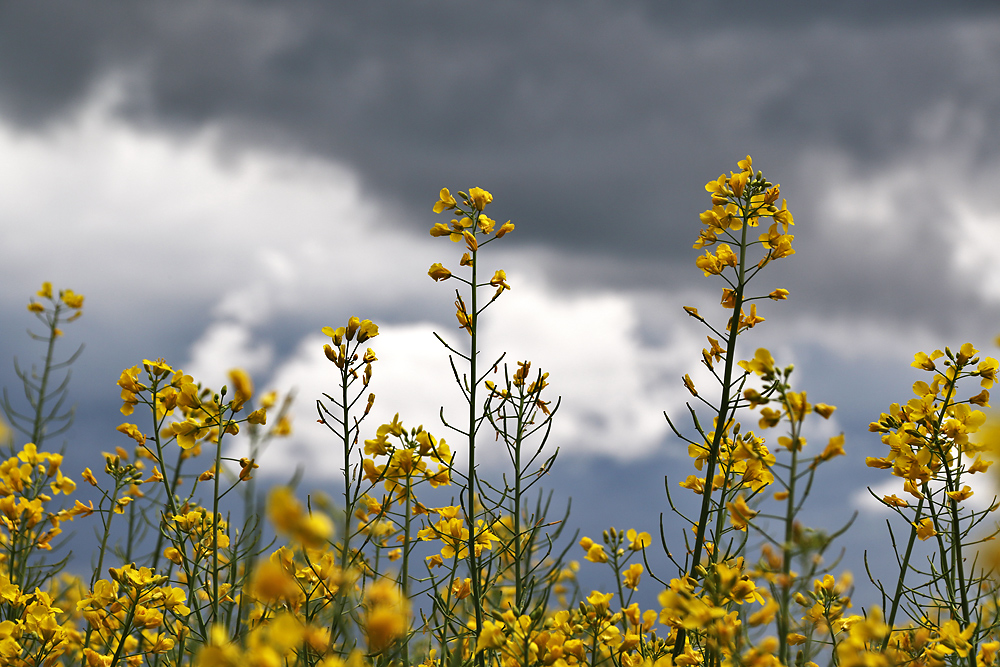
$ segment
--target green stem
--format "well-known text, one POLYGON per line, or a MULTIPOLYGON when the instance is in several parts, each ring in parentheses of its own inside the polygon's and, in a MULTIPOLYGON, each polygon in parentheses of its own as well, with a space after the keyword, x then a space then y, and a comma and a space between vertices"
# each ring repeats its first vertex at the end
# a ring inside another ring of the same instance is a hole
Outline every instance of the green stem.
MULTIPOLYGON (((738 269, 738 279, 734 296, 733 314, 728 336, 721 396, 716 426, 709 452, 706 471, 706 479, 689 576, 693 579, 697 579, 697 570, 699 566, 705 541, 706 524, 710 513, 713 482, 721 444, 730 408, 730 396, 735 359, 736 344, 739 331, 740 315, 744 298, 747 225, 745 221, 747 208, 743 207, 744 223, 741 230, 740 253, 738 269)), ((680 628, 677 633, 677 639, 673 649, 673 655, 675 659, 683 652, 686 634, 684 629, 680 628)))
POLYGON ((918 503, 906 550, 900 568, 900 573, 897 582, 896 590, 893 596, 890 611, 886 623, 890 630, 883 639, 881 646, 880 652, 884 653, 888 645, 903 593, 905 577, 909 567, 909 563, 917 536, 917 529, 915 524, 919 523, 923 508, 924 499, 922 497, 918 503))
POLYGON ((218 427, 218 436, 216 446, 214 473, 212 536, 212 616, 213 622, 217 622, 219 617, 219 557, 218 538, 220 519, 220 509, 221 459, 222 443, 225 432, 226 424, 222 416, 224 408, 220 400, 216 405, 217 410, 216 419, 218 427))
MULTIPOLYGON (((780 612, 778 618, 779 660, 781 664, 787 665, 789 648, 787 642, 787 636, 790 630, 791 574, 792 546, 794 531, 795 488, 797 476, 797 462, 799 435, 798 427, 800 423, 793 418, 791 438, 791 459, 789 477, 784 536, 782 547, 783 556, 782 571, 780 612)), ((783 395, 783 400, 791 416, 791 410, 786 397, 783 395)))
POLYGON ((349 376, 348 370, 350 357, 346 357, 346 348, 343 368, 341 368, 341 383, 342 393, 341 397, 342 411, 344 471, 344 482, 345 510, 343 539, 341 553, 341 570, 346 571, 349 564, 351 530, 350 529, 353 507, 351 492, 350 458, 351 448, 349 413, 348 388, 349 376))
MULTIPOLYGON (((477 402, 477 332, 478 328, 477 271, 478 263, 476 250, 472 250, 471 311, 469 315, 469 328, 471 336, 470 357, 469 403, 468 450, 468 476, 466 522, 468 526, 468 552, 467 557, 471 580, 472 595, 476 621, 475 638, 477 642, 483 626, 483 594, 479 571, 479 563, 475 551, 476 537, 475 533, 476 525, 475 499, 476 477, 476 459, 475 461, 477 402)), ((481 667, 485 665, 485 656, 480 652, 476 657, 476 663, 481 667)))
POLYGON ((56 302, 53 314, 48 323, 50 330, 48 339, 46 356, 38 395, 32 434, 32 441, 40 450, 44 437, 44 405, 48 383, 51 371, 55 342, 57 337, 56 332, 58 326, 61 304, 56 302))

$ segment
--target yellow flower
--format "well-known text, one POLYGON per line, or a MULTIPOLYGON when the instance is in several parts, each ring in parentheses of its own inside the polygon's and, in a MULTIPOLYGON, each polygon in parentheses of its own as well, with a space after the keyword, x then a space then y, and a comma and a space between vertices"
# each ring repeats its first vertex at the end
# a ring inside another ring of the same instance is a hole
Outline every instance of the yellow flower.
POLYGON ((934 360, 944 355, 940 350, 936 350, 930 355, 923 352, 919 352, 914 355, 914 362, 910 365, 913 367, 931 371, 935 370, 934 360))
POLYGON ((973 495, 973 491, 970 486, 966 485, 959 491, 953 491, 947 492, 948 496, 957 502, 963 501, 967 499, 973 495))
POLYGON ((752 328, 759 323, 765 321, 763 317, 758 315, 756 311, 756 304, 751 304, 749 314, 745 314, 741 308, 739 327, 740 329, 747 328, 747 329, 752 328))
POLYGON ((637 588, 640 577, 644 570, 643 564, 633 563, 622 573, 624 578, 623 582, 626 587, 633 590, 637 588))
POLYGON ((141 446, 145 444, 146 436, 138 429, 137 425, 128 423, 123 423, 116 428, 116 430, 128 436, 137 442, 141 446))
POLYGON ((455 199, 447 188, 442 188, 439 194, 439 199, 432 208, 433 212, 438 213, 455 208, 457 204, 455 199))
POLYGON ((53 295, 52 287, 51 282, 45 281, 47 282, 43 282, 42 288, 36 293, 38 297, 51 299, 53 295))
POLYGON ((712 194, 712 203, 718 205, 722 205, 727 202, 727 198, 733 194, 729 186, 729 180, 723 173, 714 181, 709 181, 705 186, 705 190, 712 194))
POLYGON ((385 580, 380 580, 371 584, 365 592, 365 603, 368 608, 365 619, 365 626, 370 652, 377 653, 386 649, 396 640, 406 634, 408 624, 409 610, 407 602, 396 585, 385 580))
POLYGON ((917 536, 922 542, 938 534, 934 527, 931 518, 925 518, 918 524, 913 522, 912 524, 917 531, 917 536))
POLYGON ((229 370, 229 378, 234 387, 235 395, 232 402, 233 411, 240 411, 246 401, 247 401, 253 396, 253 384, 251 379, 247 373, 241 369, 237 368, 229 370))
POLYGON ((626 537, 629 543, 629 548, 634 551, 640 551, 651 544, 651 535, 647 532, 636 533, 638 532, 633 529, 628 529, 626 533, 626 537))
POLYGON ((702 494, 705 486, 705 479, 696 477, 695 475, 689 475, 686 479, 678 484, 682 487, 691 490, 697 494, 702 494))
POLYGON ((497 232, 495 236, 497 238, 501 238, 506 234, 511 232, 515 229, 515 225, 509 220, 503 224, 497 232))
POLYGON ((826 419, 830 417, 837 408, 834 406, 823 403, 818 403, 813 406, 814 411, 819 414, 826 419))
POLYGON ((79 309, 83 306, 84 297, 83 295, 79 295, 73 292, 73 290, 65 290, 60 292, 60 298, 67 306, 73 309, 79 309))
POLYGON ((997 381, 997 373, 1000 368, 1000 363, 997 359, 991 358, 987 358, 979 363, 976 373, 982 378, 981 383, 981 387, 988 389, 997 381))
POLYGON ((589 548, 585 557, 586 560, 597 563, 604 563, 608 561, 608 557, 604 550, 604 546, 599 544, 592 544, 589 548))
POLYGON ((794 225, 794 219, 791 213, 787 208, 787 200, 783 200, 781 209, 772 214, 772 218, 776 223, 781 224, 786 232, 789 225, 794 225))
POLYGON ((752 372, 762 376, 774 374, 774 361, 769 351, 763 347, 756 350, 754 359, 747 361, 741 361, 737 364, 745 370, 752 372))
POLYGON ((357 339, 359 343, 362 343, 377 336, 379 332, 378 330, 378 326, 370 320, 366 319, 361 321, 358 330, 357 339))
POLYGON ((44 306, 40 303, 32 301, 28 304, 27 309, 31 312, 39 313, 44 312, 44 306))
POLYGON ((727 503, 727 508, 729 511, 732 525, 739 530, 745 531, 748 524, 751 519, 756 516, 757 512, 749 508, 743 495, 741 493, 734 502, 727 503))
POLYGON ((483 629, 479 634, 476 647, 476 654, 487 649, 498 649, 503 647, 507 639, 503 631, 504 627, 502 623, 497 623, 490 620, 486 620, 483 625, 483 629))
POLYGON ((255 459, 243 457, 239 460, 241 471, 238 478, 242 481, 244 481, 251 479, 253 470, 259 468, 259 465, 255 463, 255 459))
POLYGON ((504 270, 497 270, 490 281, 490 285, 498 288, 497 294, 501 293, 504 290, 510 290, 510 286, 506 282, 506 275, 504 270))
POLYGON ((436 281, 446 280, 452 276, 452 273, 440 263, 433 263, 428 272, 429 276, 436 281))
POLYGON ((437 222, 430 230, 430 235, 434 237, 450 236, 452 234, 452 230, 445 223, 437 222))
POLYGON ((907 501, 898 497, 895 494, 883 496, 882 500, 886 505, 894 507, 907 507, 908 505, 907 501))
POLYGON ((844 433, 831 438, 830 439, 826 447, 819 457, 822 460, 829 460, 836 456, 845 456, 844 447, 845 438, 844 433))
POLYGON ((472 187, 469 191, 470 202, 477 210, 482 211, 486 206, 492 202, 493 198, 492 194, 487 191, 477 187, 472 187))
POLYGON ((586 598, 589 604, 593 605, 599 617, 607 613, 610 602, 613 598, 615 594, 609 593, 605 594, 595 590, 586 598))
POLYGON ((278 437, 291 435, 292 431, 292 426, 291 419, 286 415, 280 418, 273 430, 273 434, 278 437))
POLYGON ((479 216, 477 221, 477 225, 484 234, 488 234, 492 233, 496 222, 484 214, 479 216))

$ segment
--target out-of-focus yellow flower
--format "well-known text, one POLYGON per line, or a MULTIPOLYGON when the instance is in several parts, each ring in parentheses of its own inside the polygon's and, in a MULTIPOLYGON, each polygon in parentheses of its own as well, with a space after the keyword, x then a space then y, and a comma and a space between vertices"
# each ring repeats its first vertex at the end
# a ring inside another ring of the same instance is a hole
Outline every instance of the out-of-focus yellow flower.
POLYGON ((292 424, 291 420, 287 415, 283 415, 274 428, 273 432, 275 436, 287 436, 292 434, 292 424))
POLYGON ((845 438, 844 433, 830 438, 830 439, 826 447, 819 457, 820 459, 825 461, 837 456, 845 456, 844 448, 845 438))
POLYGON ((833 413, 836 410, 836 406, 829 405, 824 403, 818 403, 813 406, 813 410, 817 413, 821 415, 824 419, 828 419, 833 413))
POLYGON ((76 293, 68 289, 60 292, 60 298, 65 304, 67 306, 73 309, 81 309, 84 301, 84 296, 76 293))
POLYGON ((397 585, 385 580, 378 580, 368 586, 365 592, 365 605, 367 609, 365 617, 365 628, 370 652, 378 653, 389 647, 392 643, 406 634, 409 621, 409 606, 397 585))
POLYGON ((271 559, 261 563, 255 568, 250 589, 252 596, 266 603, 271 603, 295 599, 300 591, 296 581, 277 560, 271 559))
POLYGON ((306 513, 301 504, 294 496, 292 490, 287 487, 277 487, 272 490, 268 500, 268 516, 278 532, 288 535, 305 546, 311 548, 319 548, 325 544, 333 533, 333 526, 330 520, 326 515, 318 513, 306 513))
POLYGON ((769 351, 765 348, 757 348, 754 359, 747 361, 741 361, 737 364, 745 370, 752 372, 762 376, 773 374, 774 370, 774 361, 769 351))
POLYGON ((46 281, 42 283, 42 288, 36 293, 38 297, 44 298, 51 299, 53 295, 52 286, 51 282, 46 281))
POLYGON ((237 368, 229 370, 229 378, 234 387, 234 396, 232 400, 233 410, 237 412, 241 410, 246 401, 250 400, 253 394, 253 384, 249 375, 244 370, 237 368))

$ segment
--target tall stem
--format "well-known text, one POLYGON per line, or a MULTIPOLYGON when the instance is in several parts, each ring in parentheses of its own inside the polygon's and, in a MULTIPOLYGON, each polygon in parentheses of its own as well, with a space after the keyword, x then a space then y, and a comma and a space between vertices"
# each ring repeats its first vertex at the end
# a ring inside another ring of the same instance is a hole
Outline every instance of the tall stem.
MULTIPOLYGON (((468 478, 466 521, 468 528, 467 556, 472 588, 473 605, 475 610, 477 639, 483 625, 482 592, 478 559, 475 552, 476 538, 475 532, 476 526, 475 498, 476 478, 476 462, 475 458, 476 448, 477 386, 478 382, 477 365, 478 302, 477 297, 477 250, 472 250, 471 309, 469 320, 471 339, 470 358, 469 399, 468 454, 468 478)), ((484 654, 480 652, 476 657, 477 664, 481 666, 485 664, 484 654)))
POLYGON ((46 356, 35 408, 35 418, 32 431, 32 441, 40 450, 44 437, 44 406, 49 378, 50 377, 55 343, 57 336, 56 332, 61 308, 61 304, 57 302, 49 324, 50 329, 48 339, 46 356))
MULTIPOLYGON (((734 296, 733 314, 728 336, 721 396, 715 430, 709 452, 703 496, 689 576, 693 579, 697 579, 697 573, 704 547, 707 521, 710 513, 714 478, 722 439, 726 429, 730 408, 731 390, 740 317, 744 295, 747 226, 745 207, 743 211, 744 223, 741 229, 740 254, 738 268, 738 279, 734 296)), ((672 653, 675 658, 683 652, 686 634, 684 628, 679 628, 677 634, 677 639, 672 653)))

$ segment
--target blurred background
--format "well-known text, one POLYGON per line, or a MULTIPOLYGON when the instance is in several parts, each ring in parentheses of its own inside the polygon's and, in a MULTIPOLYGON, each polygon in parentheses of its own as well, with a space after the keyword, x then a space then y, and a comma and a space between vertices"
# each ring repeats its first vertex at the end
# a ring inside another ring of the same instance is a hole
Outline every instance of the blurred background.
MULTIPOLYGON (((99 453, 131 442, 113 429, 123 421, 116 382, 121 370, 157 356, 216 388, 233 366, 250 371, 259 390, 297 391, 293 435, 264 456, 258 475, 271 484, 304 469, 303 488, 337 493, 338 453, 316 417, 314 400, 335 385, 334 367, 323 357, 321 328, 358 315, 380 325, 373 386, 378 398, 366 435, 394 415, 449 439, 437 413, 461 405, 445 352, 432 333, 463 343, 453 315, 454 283, 434 284, 425 273, 434 261, 456 270, 462 247, 428 235, 439 188, 485 187, 494 194, 490 217, 514 221, 517 231, 487 248, 485 268, 505 268, 512 288, 488 313, 484 334, 487 358, 502 352, 550 373, 550 395, 563 397, 549 443, 562 453, 546 483, 558 499, 574 498, 571 523, 596 539, 609 526, 658 532, 661 511, 670 548, 683 554, 682 525, 669 515, 664 490, 692 472, 686 449, 668 430, 664 410, 686 425, 684 373, 708 388, 699 357, 707 332, 682 306, 719 319, 721 280, 704 278, 694 264, 699 212, 710 205, 703 185, 747 155, 781 188, 795 217, 796 256, 772 265, 753 283, 760 294, 787 287, 790 300, 760 304, 765 321, 742 339, 741 358, 766 345, 812 400, 839 406, 830 421, 814 420, 810 448, 843 431, 847 455, 822 467, 807 520, 830 530, 860 513, 844 544, 862 598, 869 596, 860 555, 867 545, 887 567, 886 514, 865 491, 899 492, 901 484, 863 464, 885 448, 866 426, 926 375, 910 367, 914 352, 970 342, 991 355, 1000 325, 1000 210, 992 200, 1000 174, 1000 11, 993 2, 761 3, 557 2, 268 3, 212 2, 2 3, 0 22, 0 378, 15 405, 24 405, 12 358, 28 368, 44 351, 24 333, 34 322, 24 305, 45 280, 87 295, 82 319, 66 328, 63 356, 86 342, 69 389, 78 414, 73 429, 46 444, 66 451, 68 473, 99 466, 99 453)), ((502 454, 484 448, 484 470, 500 469, 502 454)))

